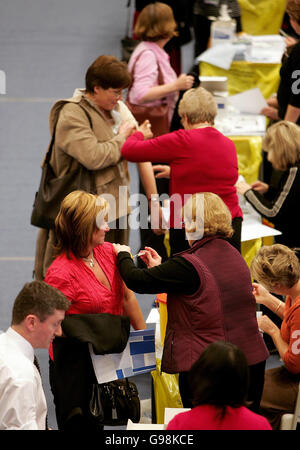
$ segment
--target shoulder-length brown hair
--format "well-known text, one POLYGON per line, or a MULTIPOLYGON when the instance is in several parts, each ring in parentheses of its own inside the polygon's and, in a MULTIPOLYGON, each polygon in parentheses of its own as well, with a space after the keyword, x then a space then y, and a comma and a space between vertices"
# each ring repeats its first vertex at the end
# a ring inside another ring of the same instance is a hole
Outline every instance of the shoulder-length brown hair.
POLYGON ((65 197, 61 204, 60 209, 55 221, 57 244, 55 248, 57 254, 66 253, 69 258, 71 251, 76 258, 86 257, 88 252, 88 248, 92 240, 92 235, 97 228, 97 221, 99 225, 99 214, 104 220, 108 213, 108 203, 104 198, 82 191, 73 191, 65 197))
POLYGON ((134 30, 137 37, 142 40, 155 42, 161 39, 165 39, 170 38, 177 35, 176 29, 177 25, 175 21, 171 7, 164 3, 158 2, 148 4, 139 14, 134 30))

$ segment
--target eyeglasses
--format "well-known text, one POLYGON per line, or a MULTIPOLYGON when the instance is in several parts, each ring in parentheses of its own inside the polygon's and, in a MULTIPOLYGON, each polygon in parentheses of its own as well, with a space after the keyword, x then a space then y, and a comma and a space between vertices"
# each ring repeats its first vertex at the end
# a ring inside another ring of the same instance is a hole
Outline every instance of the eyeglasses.
POLYGON ((123 89, 118 90, 110 88, 108 90, 117 98, 118 98, 122 97, 123 93, 123 89))

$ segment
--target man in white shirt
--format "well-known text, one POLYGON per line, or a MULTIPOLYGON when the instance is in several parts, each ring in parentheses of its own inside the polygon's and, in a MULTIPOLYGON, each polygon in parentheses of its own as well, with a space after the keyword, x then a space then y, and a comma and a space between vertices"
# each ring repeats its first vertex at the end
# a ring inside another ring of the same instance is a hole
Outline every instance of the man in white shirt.
POLYGON ((62 293, 56 289, 40 280, 25 284, 14 302, 11 325, 6 332, 0 335, 0 430, 45 430, 47 409, 46 401, 39 372, 34 363, 34 348, 48 348, 55 337, 62 335, 61 323, 64 318, 65 312, 71 304, 62 293))

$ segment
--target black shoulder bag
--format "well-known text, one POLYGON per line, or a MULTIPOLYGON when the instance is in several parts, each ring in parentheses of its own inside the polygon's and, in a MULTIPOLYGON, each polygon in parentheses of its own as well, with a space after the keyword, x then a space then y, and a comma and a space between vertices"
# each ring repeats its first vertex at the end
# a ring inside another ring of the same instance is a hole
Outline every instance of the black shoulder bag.
MULTIPOLYGON (((62 200, 71 192, 75 190, 82 190, 91 193, 96 193, 95 179, 93 171, 86 169, 82 164, 78 163, 77 169, 60 177, 56 177, 50 164, 50 160, 54 144, 57 121, 56 123, 53 132, 51 141, 44 159, 39 190, 36 192, 31 217, 31 224, 40 228, 50 229, 55 227, 55 219, 59 211, 62 200)), ((82 108, 86 114, 92 127, 91 119, 85 110, 82 108)))

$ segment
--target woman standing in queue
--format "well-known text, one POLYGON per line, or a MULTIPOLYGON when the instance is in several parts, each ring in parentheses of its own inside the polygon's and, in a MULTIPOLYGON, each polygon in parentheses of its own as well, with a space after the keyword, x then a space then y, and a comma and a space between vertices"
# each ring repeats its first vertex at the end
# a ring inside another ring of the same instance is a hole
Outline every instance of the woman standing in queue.
MULTIPOLYGON (((132 77, 132 83, 129 89, 127 104, 139 123, 141 121, 136 113, 136 105, 143 106, 146 112, 143 118, 148 118, 151 123, 151 129, 155 137, 168 132, 177 100, 180 91, 188 89, 194 84, 194 76, 183 74, 177 76, 170 63, 170 58, 164 48, 171 38, 176 35, 176 24, 171 7, 164 3, 154 2, 146 6, 139 14, 134 30, 136 37, 142 41, 136 48, 132 54, 127 67, 132 77), (163 105, 167 106, 167 116, 156 120, 150 118, 151 108, 163 105), (149 110, 149 117, 146 115, 149 110)), ((160 253, 164 260, 168 257, 164 244, 164 235, 162 229, 154 231, 150 228, 140 230, 141 240, 141 248, 150 245, 160 253)), ((146 165, 145 171, 140 171, 141 182, 139 191, 144 194, 146 187, 150 181, 148 192, 152 192, 153 181, 146 165)), ((161 179, 156 181, 158 194, 169 193, 169 180, 161 179)), ((149 207, 151 202, 151 197, 146 191, 149 207)), ((157 193, 153 190, 152 194, 157 193)))

